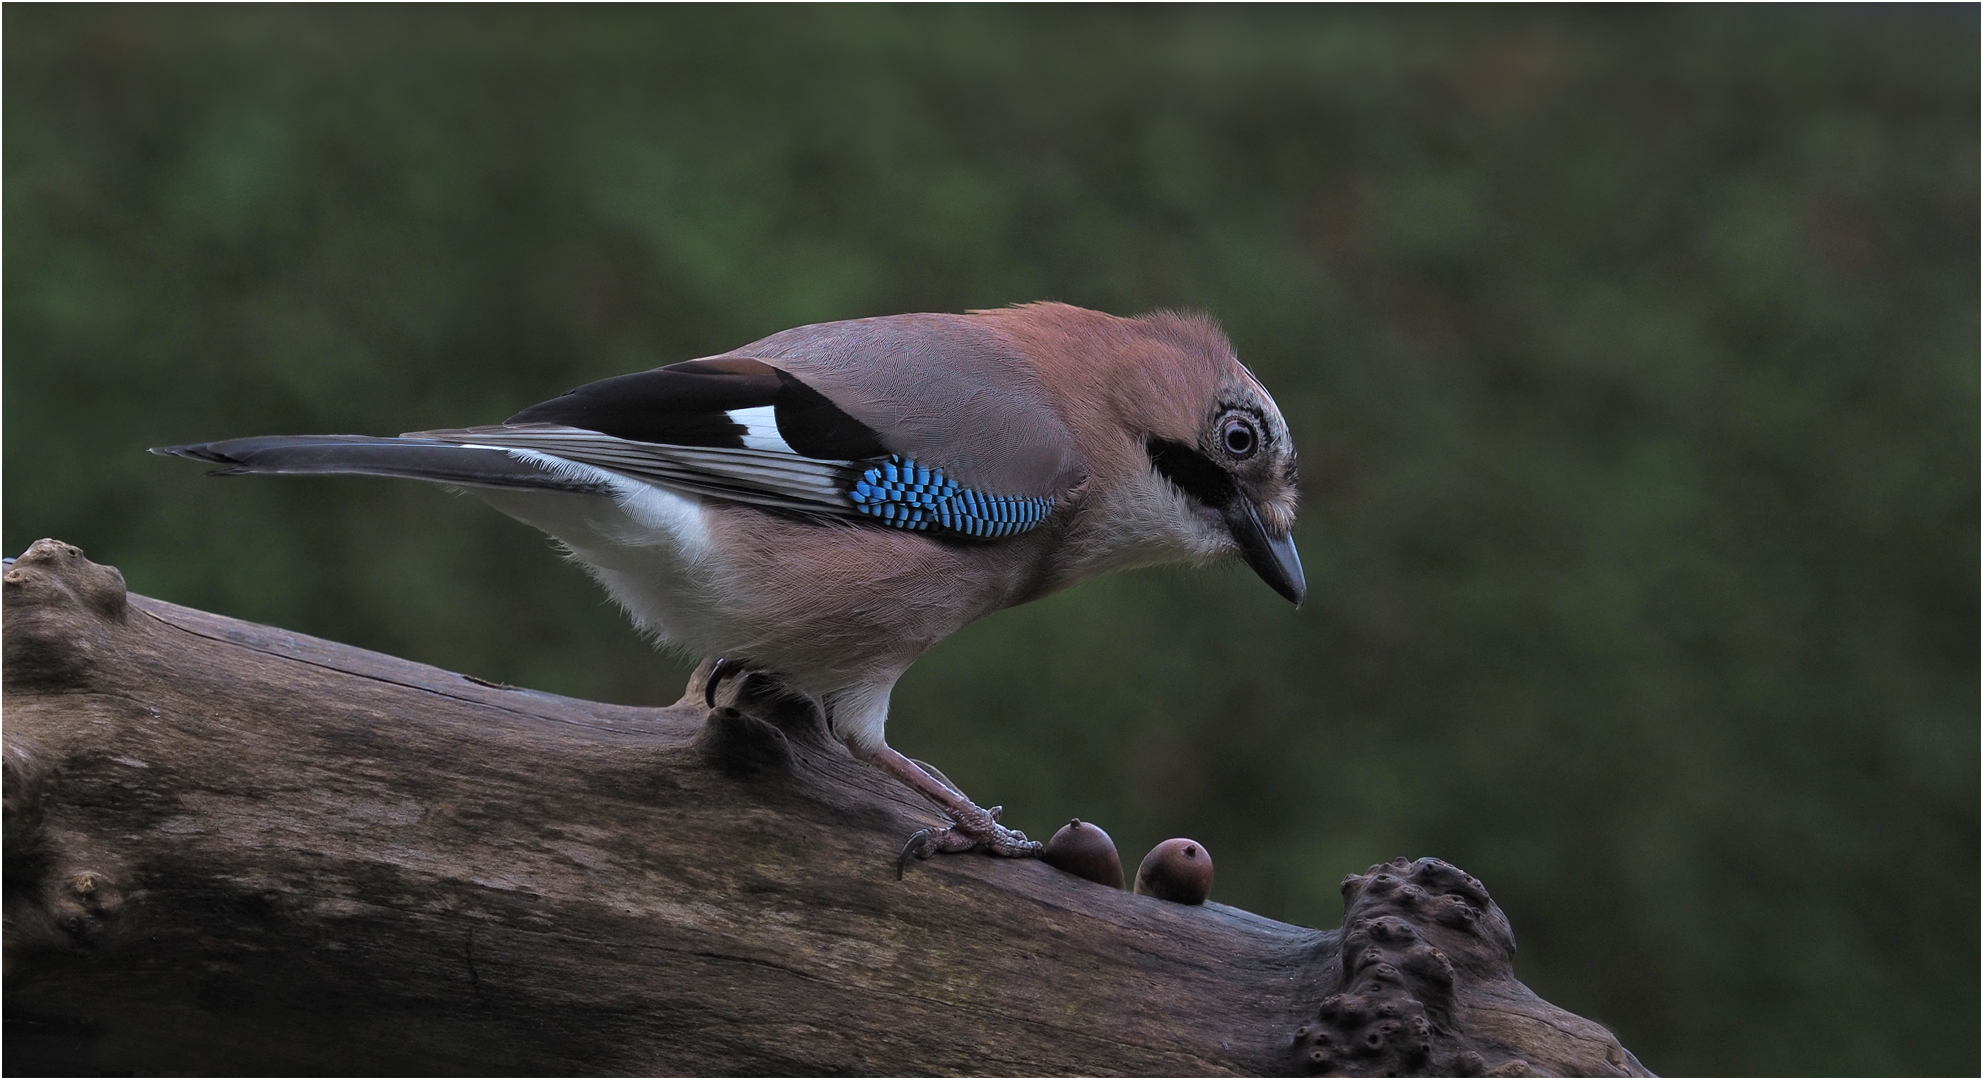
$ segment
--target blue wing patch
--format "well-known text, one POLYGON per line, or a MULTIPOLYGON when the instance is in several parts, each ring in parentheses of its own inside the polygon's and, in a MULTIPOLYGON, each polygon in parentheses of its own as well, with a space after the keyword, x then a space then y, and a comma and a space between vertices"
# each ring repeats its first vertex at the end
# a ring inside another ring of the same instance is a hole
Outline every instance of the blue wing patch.
POLYGON ((940 530, 978 538, 1001 538, 1030 530, 1052 513, 1056 500, 1053 496, 1034 497, 992 496, 964 488, 946 477, 942 469, 929 469, 899 455, 891 455, 887 461, 867 469, 856 482, 849 496, 858 511, 888 526, 915 531, 940 530))

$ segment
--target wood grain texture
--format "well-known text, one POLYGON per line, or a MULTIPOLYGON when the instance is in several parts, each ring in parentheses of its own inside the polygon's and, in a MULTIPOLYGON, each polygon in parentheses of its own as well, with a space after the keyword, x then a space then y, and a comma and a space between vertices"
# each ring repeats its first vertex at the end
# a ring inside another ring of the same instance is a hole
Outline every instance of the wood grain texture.
POLYGON ((913 866, 897 881, 893 857, 908 832, 939 822, 896 784, 821 737, 811 708, 731 680, 714 711, 701 707, 701 671, 681 704, 655 710, 595 704, 485 683, 417 664, 136 596, 73 546, 42 540, 5 571, 5 864, 6 1070, 157 1073, 1012 1074, 1262 1074, 1398 1072, 1644 1074, 1605 1029, 1543 1003, 1512 977, 1506 920, 1475 881, 1436 860, 1393 864, 1350 878, 1347 930, 1306 930, 1214 903, 1191 908, 1096 885, 1039 863, 956 855, 913 866))

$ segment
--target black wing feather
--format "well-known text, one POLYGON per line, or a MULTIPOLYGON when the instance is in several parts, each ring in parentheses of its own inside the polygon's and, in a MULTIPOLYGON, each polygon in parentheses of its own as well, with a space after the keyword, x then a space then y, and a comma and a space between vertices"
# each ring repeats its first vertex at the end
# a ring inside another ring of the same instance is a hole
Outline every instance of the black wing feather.
POLYGON ((841 409, 828 398, 788 372, 773 368, 781 384, 776 404, 775 416, 781 438, 799 454, 810 457, 841 460, 856 460, 879 457, 889 453, 877 433, 841 409))
POLYGON ((773 407, 780 435, 799 455, 828 460, 857 460, 886 454, 878 435, 793 375, 760 361, 742 357, 690 361, 588 384, 514 415, 507 424, 552 424, 589 430, 628 440, 684 446, 743 449, 746 429, 728 416, 732 410, 773 407))

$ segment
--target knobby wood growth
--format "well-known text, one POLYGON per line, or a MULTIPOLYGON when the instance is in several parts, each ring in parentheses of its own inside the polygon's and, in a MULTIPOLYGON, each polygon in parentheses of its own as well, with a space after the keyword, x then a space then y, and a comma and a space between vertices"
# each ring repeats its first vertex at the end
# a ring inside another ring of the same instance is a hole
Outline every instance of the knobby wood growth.
POLYGON ((62 542, 40 541, 4 572, 6 1071, 349 1073, 1647 1074, 1605 1028, 1543 1002, 1513 977, 1509 924, 1476 880, 1437 860, 1387 864, 1346 880, 1346 927, 1318 932, 1213 903, 1194 908, 1108 889, 1035 862, 947 856, 895 875, 894 851, 932 812, 820 734, 812 709, 731 680, 715 711, 701 707, 701 671, 680 704, 647 709, 594 704, 504 686, 125 593, 122 576, 62 542))

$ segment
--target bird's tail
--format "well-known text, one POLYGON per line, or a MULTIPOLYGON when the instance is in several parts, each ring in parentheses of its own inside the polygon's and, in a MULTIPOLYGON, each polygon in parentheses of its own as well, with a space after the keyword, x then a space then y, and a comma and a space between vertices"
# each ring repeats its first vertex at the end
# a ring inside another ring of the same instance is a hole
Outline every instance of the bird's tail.
POLYGON ((221 465, 209 475, 277 474, 304 475, 354 474, 408 478, 475 487, 546 490, 584 494, 608 494, 607 486, 579 477, 563 476, 501 448, 447 443, 423 439, 336 435, 301 435, 256 437, 151 449, 152 453, 221 465))

